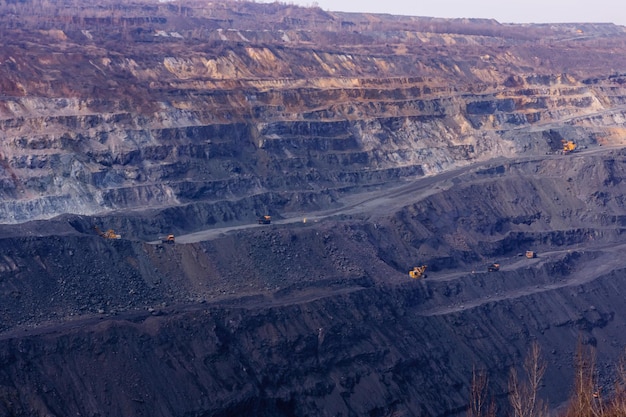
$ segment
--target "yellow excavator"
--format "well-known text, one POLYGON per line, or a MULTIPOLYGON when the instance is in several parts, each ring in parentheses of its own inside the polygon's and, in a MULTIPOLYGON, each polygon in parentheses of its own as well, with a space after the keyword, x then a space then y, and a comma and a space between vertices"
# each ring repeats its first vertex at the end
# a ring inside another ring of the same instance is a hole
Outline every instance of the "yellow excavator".
POLYGON ((426 276, 425 273, 427 266, 425 265, 421 265, 423 266, 417 266, 413 268, 413 269, 409 271, 409 276, 413 279, 418 279, 426 276))
POLYGON ((576 150, 577 146, 573 141, 563 140, 562 141, 561 141, 563 145, 562 149, 562 153, 564 154, 568 154, 576 150))
POLYGON ((104 238, 109 239, 121 239, 121 235, 115 233, 113 229, 110 229, 105 232, 102 232, 98 226, 94 226, 94 228, 98 235, 104 238))
POLYGON ((500 264, 498 263, 492 263, 492 264, 488 266, 488 272, 495 272, 499 271, 500 267, 500 264))

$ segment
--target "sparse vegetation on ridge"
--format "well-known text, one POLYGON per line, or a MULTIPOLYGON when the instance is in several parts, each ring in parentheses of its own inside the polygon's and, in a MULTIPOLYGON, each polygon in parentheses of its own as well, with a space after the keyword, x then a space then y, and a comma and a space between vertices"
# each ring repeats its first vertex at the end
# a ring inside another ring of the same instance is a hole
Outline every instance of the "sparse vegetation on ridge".
POLYGON ((574 364, 575 369, 572 393, 565 411, 549 412, 549 404, 539 396, 547 364, 542 357, 541 350, 536 342, 532 343, 523 365, 524 374, 520 377, 515 367, 511 368, 508 389, 508 409, 498 410, 489 392, 487 372, 474 370, 470 387, 470 404, 466 413, 466 417, 495 417, 499 415, 514 417, 547 417, 551 416, 566 417, 626 417, 626 370, 624 359, 619 362, 613 373, 613 385, 601 386, 598 381, 594 347, 582 345, 579 340, 574 364))

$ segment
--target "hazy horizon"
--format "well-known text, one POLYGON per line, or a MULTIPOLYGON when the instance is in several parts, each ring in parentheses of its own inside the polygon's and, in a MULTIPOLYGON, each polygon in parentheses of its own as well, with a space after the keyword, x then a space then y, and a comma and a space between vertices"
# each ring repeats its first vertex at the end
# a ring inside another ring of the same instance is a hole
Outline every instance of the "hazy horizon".
POLYGON ((435 2, 409 2, 405 0, 374 1, 370 0, 319 0, 315 1, 305 0, 296 0, 287 2, 303 6, 311 6, 316 5, 324 10, 333 11, 384 13, 400 15, 451 18, 479 18, 494 19, 502 23, 614 23, 620 25, 626 25, 626 8, 621 7, 612 0, 597 0, 592 3, 580 0, 552 0, 548 2, 544 0, 532 0, 503 2, 499 0, 479 0, 472 2, 460 0, 439 0, 435 2))

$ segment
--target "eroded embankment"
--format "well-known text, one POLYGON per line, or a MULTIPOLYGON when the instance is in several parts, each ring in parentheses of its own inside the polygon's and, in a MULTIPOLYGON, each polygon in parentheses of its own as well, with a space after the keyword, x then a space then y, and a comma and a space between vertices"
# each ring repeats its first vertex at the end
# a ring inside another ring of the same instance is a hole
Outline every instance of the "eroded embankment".
MULTIPOLYGON (((504 398, 509 367, 520 364, 530 342, 537 339, 549 365, 542 393, 555 405, 565 400, 571 388, 573 355, 578 340, 597 348, 602 383, 610 380, 607 364, 616 361, 625 346, 623 307, 626 264, 620 255, 623 247, 623 153, 611 151, 513 161, 462 171, 431 192, 399 193, 380 190, 382 204, 370 193, 364 204, 348 206, 349 215, 338 212, 315 221, 243 229, 191 244, 153 244, 138 240, 100 238, 91 227, 101 219, 67 216, 53 221, 3 227, 0 285, 2 328, 0 335, 0 409, 9 415, 86 414, 175 416, 189 414, 323 415, 372 414, 447 415, 464 410, 473 366, 488 369, 494 392, 504 398), (426 279, 411 280, 406 271, 419 263, 428 264, 426 279), (488 273, 486 266, 493 261, 501 264, 500 272, 488 273), (539 255, 531 260, 518 255, 534 249, 539 255)), ((122 219, 134 232, 156 227, 138 213, 122 219)))
MULTIPOLYGON (((231 305, 207 303, 183 308, 165 308, 153 314, 122 315, 31 331, 0 340, 0 381, 2 385, 0 407, 6 415, 92 414, 104 411, 110 416, 138 415, 171 416, 187 414, 233 415, 245 412, 264 416, 367 414, 449 415, 453 411, 463 411, 473 366, 488 369, 495 394, 505 394, 509 367, 520 363, 530 340, 537 340, 543 348, 548 367, 544 392, 556 404, 566 399, 572 377, 572 363, 577 337, 598 347, 600 368, 604 374, 604 361, 615 359, 624 344, 624 320, 620 313, 624 281, 622 270, 586 283, 535 293, 523 294, 453 311, 424 315, 423 307, 436 300, 438 305, 464 303, 469 284, 463 280, 441 283, 435 274, 424 281, 411 281, 395 286, 364 282, 356 286, 346 283, 319 293, 305 287, 273 297, 253 297, 231 305)), ((528 274, 518 271, 499 275, 489 274, 473 277, 485 290, 498 292, 502 283, 529 284, 552 279, 544 273, 528 274)))

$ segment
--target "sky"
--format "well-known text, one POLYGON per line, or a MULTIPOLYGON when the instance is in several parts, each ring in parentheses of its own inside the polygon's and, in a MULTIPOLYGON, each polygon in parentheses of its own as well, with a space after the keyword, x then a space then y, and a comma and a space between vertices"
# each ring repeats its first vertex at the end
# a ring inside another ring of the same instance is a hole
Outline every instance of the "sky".
POLYGON ((291 0, 284 3, 305 6, 316 5, 327 11, 367 12, 397 14, 402 15, 453 18, 492 18, 502 23, 587 23, 608 22, 626 26, 626 3, 622 0, 487 0, 291 0))

